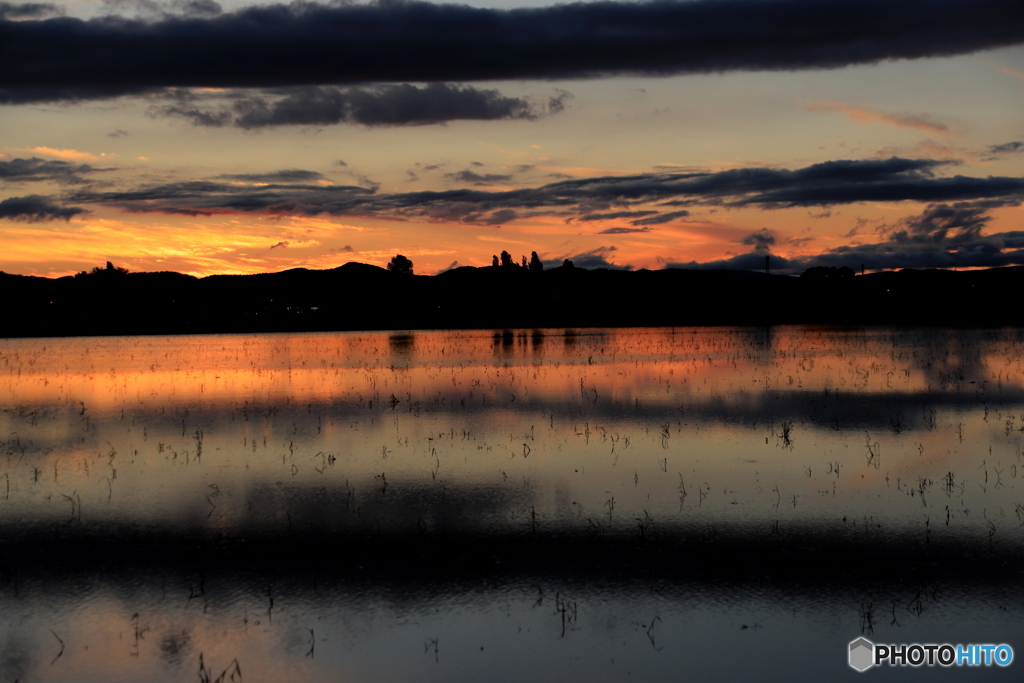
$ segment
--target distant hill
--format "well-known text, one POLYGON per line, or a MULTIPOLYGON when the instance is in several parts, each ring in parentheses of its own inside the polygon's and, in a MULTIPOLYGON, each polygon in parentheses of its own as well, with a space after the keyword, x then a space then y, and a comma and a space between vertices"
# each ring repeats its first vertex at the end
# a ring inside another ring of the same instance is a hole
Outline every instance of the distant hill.
POLYGON ((331 270, 297 269, 258 275, 217 275, 200 278, 170 272, 148 273, 101 272, 54 279, 0 273, 2 337, 395 329, 737 325, 761 325, 807 323, 972 326, 1024 325, 1020 296, 1024 289, 1024 266, 973 271, 909 270, 862 275, 823 269, 800 278, 751 272, 669 269, 654 271, 589 270, 563 267, 537 272, 515 267, 461 267, 433 276, 400 275, 372 265, 349 263, 331 270))

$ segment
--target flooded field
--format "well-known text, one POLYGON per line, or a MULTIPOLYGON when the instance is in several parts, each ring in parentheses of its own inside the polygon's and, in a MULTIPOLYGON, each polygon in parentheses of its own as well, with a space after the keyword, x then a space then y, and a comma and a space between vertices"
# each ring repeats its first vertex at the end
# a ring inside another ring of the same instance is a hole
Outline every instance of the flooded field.
MULTIPOLYGON (((1008 643, 1024 654, 1024 459, 1024 330, 783 328, 521 330, 0 340, 0 681, 297 681, 656 680, 859 676, 846 662, 847 644, 861 634, 882 643, 1008 643)), ((1010 667, 876 669, 872 676, 970 680, 1015 678, 1016 661, 1010 667)))

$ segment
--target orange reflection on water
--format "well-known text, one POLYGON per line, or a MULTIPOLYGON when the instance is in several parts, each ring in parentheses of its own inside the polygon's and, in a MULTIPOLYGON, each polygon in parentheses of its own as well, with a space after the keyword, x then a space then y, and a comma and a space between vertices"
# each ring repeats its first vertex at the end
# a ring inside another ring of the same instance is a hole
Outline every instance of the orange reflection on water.
POLYGON ((880 395, 931 392, 995 392, 1022 388, 1020 350, 997 335, 979 341, 962 332, 893 332, 791 327, 758 329, 655 329, 303 334, 7 340, 0 344, 0 398, 6 405, 79 404, 102 413, 130 403, 160 405, 178 402, 267 401, 324 402, 405 394, 413 400, 500 390, 547 400, 575 396, 625 402, 648 399, 741 402, 763 393, 866 392, 880 395))

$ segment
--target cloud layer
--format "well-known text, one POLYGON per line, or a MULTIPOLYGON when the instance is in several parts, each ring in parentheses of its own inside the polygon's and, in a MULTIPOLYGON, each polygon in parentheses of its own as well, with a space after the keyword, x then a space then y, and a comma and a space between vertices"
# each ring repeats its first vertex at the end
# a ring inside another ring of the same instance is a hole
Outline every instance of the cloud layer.
POLYGON ((815 255, 789 259, 770 253, 776 242, 775 236, 765 229, 741 239, 742 244, 752 247, 750 252, 715 261, 682 263, 659 260, 667 267, 701 270, 762 270, 765 266, 765 257, 769 256, 771 271, 782 274, 798 274, 811 267, 848 267, 856 271, 913 268, 973 268, 1024 265, 1024 230, 982 235, 981 231, 991 219, 990 209, 1021 202, 1017 200, 962 202, 929 205, 918 215, 907 218, 881 232, 884 239, 876 243, 841 246, 815 255))
MULTIPOLYGON (((839 205, 867 201, 962 202, 984 200, 1001 204, 1024 201, 1024 177, 936 177, 935 172, 955 161, 893 158, 884 160, 841 160, 814 164, 800 169, 746 168, 710 173, 654 173, 566 180, 532 188, 493 191, 464 188, 450 190, 385 194, 362 186, 328 186, 312 182, 321 176, 313 172, 293 170, 257 175, 265 183, 258 186, 225 182, 239 177, 171 183, 121 191, 83 191, 71 194, 72 202, 109 205, 135 212, 158 212, 194 215, 245 212, 303 215, 360 215, 394 219, 421 218, 438 221, 499 225, 531 212, 574 214, 580 220, 637 217, 629 223, 636 226, 656 225, 688 216, 687 210, 661 211, 630 208, 640 204, 655 203, 676 208, 679 204, 734 207, 757 206, 766 209, 839 205)), ((453 180, 477 185, 504 182, 509 175, 482 175, 466 170, 448 176, 453 180)))
POLYGON ((16 158, 9 161, 0 160, 0 181, 7 183, 15 183, 37 181, 54 181, 67 184, 77 184, 86 182, 83 176, 90 173, 106 171, 113 169, 98 169, 89 165, 56 160, 44 160, 37 157, 33 157, 28 159, 16 158))
POLYGON ((64 14, 64 8, 52 3, 22 3, 16 4, 4 2, 0 2, 0 19, 37 19, 45 17, 64 14))
POLYGON ((164 15, 153 22, 109 16, 85 21, 66 17, 21 21, 0 20, 3 69, 0 74, 0 102, 28 101, 62 92, 83 98, 90 90, 99 93, 142 91, 159 87, 272 87, 302 85, 576 78, 624 74, 658 75, 753 70, 790 70, 832 68, 890 60, 955 55, 1024 43, 1024 7, 1016 0, 696 0, 688 2, 592 2, 508 10, 409 2, 379 2, 367 5, 321 5, 306 3, 254 7, 227 14, 164 15))
MULTIPOLYGON (((26 221, 68 219, 98 204, 131 212, 202 215, 242 213, 291 216, 342 215, 391 220, 493 226, 544 215, 586 226, 593 221, 626 219, 632 227, 607 227, 596 234, 629 235, 655 231, 649 226, 689 220, 690 213, 678 206, 786 208, 842 205, 860 202, 919 202, 925 206, 919 214, 880 228, 881 242, 843 246, 809 257, 787 259, 772 253, 781 238, 765 229, 738 240, 749 252, 711 263, 662 262, 669 267, 762 270, 765 256, 770 256, 773 272, 798 273, 811 266, 848 266, 852 268, 973 267, 1024 264, 1024 230, 983 235, 995 209, 1024 204, 1024 177, 938 176, 958 163, 951 160, 892 158, 888 159, 836 160, 790 170, 758 167, 703 173, 660 173, 582 178, 517 189, 491 190, 485 186, 514 182, 514 175, 481 174, 468 169, 447 174, 448 180, 469 185, 445 191, 383 193, 369 180, 359 185, 337 185, 324 173, 296 168, 260 173, 220 175, 209 179, 180 181, 115 190, 80 183, 62 196, 63 204, 39 195, 6 199, 0 207, 0 217, 26 221)), ((97 169, 68 162, 18 159, 0 163, 0 176, 7 180, 45 180, 81 183, 80 176, 97 169)), ((596 251, 567 255, 583 267, 609 267, 613 244, 596 251)))
POLYGON ((226 95, 233 102, 217 105, 208 104, 209 97, 199 97, 190 92, 180 94, 178 103, 151 106, 150 115, 183 117, 198 126, 215 127, 230 125, 246 129, 291 125, 320 126, 348 123, 369 126, 424 125, 459 120, 537 119, 548 111, 555 113, 562 110, 564 97, 552 98, 557 105, 549 105, 546 110, 524 98, 504 97, 498 90, 431 82, 421 87, 407 84, 366 87, 300 86, 257 93, 233 92, 226 95))
POLYGON ((67 220, 76 215, 86 213, 86 210, 79 207, 65 207, 52 202, 49 198, 39 195, 31 195, 23 197, 13 197, 0 201, 0 218, 32 222, 46 221, 60 219, 67 220))

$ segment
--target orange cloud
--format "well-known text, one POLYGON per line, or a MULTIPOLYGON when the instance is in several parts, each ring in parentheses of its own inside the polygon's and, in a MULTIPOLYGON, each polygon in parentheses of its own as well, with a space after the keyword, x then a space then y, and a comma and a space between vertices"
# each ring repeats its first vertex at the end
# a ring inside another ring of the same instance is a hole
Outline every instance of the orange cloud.
POLYGON ((531 242, 512 239, 506 237, 487 235, 475 235, 476 239, 488 242, 493 242, 503 244, 513 244, 536 250, 535 242, 531 242))
POLYGON ((808 102, 803 105, 809 111, 839 111, 856 120, 867 123, 880 123, 892 125, 897 127, 910 128, 941 135, 949 135, 954 133, 948 125, 931 119, 928 115, 894 114, 881 112, 864 107, 832 102, 808 102))
POLYGON ((1024 79, 1024 72, 1019 71, 1003 64, 989 60, 984 60, 984 63, 989 67, 1005 75, 1019 79, 1024 79))
POLYGON ((72 149, 59 149, 42 146, 36 146, 38 147, 16 148, 15 151, 40 155, 75 161, 98 161, 107 156, 104 152, 98 156, 93 154, 72 149))

